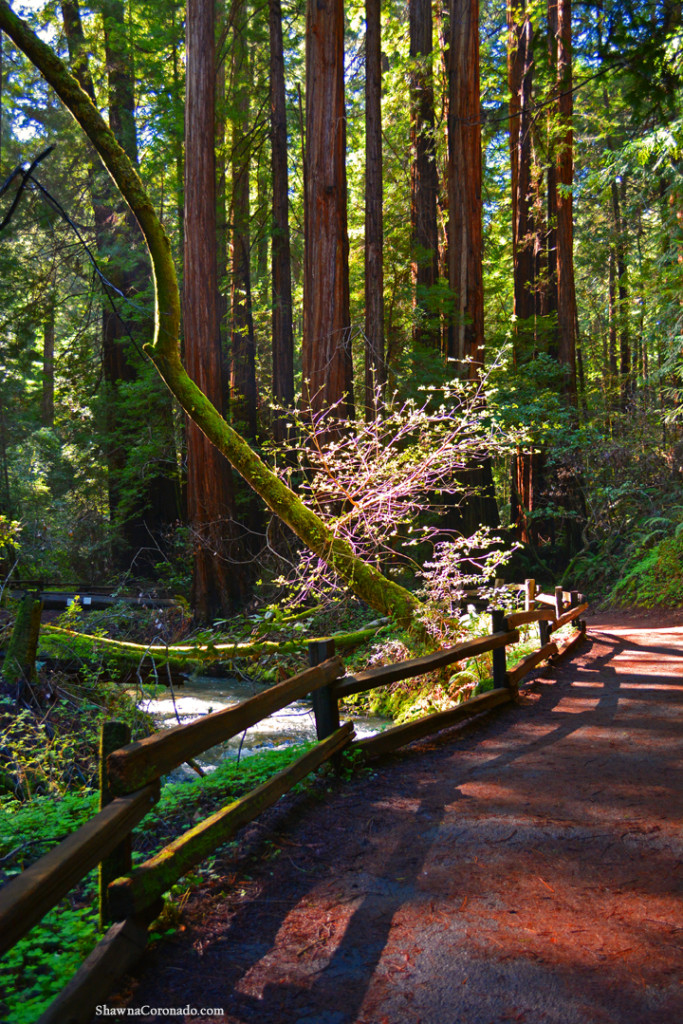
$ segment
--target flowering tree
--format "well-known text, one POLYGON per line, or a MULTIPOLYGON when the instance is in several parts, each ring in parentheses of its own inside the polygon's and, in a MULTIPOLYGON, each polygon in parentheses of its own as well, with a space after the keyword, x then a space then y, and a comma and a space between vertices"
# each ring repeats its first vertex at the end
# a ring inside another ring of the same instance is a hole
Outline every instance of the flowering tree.
MULTIPOLYGON (((456 381, 437 391, 425 391, 422 402, 375 396, 376 419, 348 422, 337 407, 311 414, 308 408, 293 416, 291 435, 300 439, 293 453, 291 443, 280 463, 283 478, 291 473, 294 460, 303 481, 300 490, 309 508, 365 562, 382 567, 389 577, 414 571, 425 579, 424 596, 441 602, 461 599, 465 588, 492 576, 507 554, 503 551, 500 539, 485 529, 468 538, 443 526, 446 513, 472 496, 466 472, 496 455, 511 453, 520 437, 511 438, 510 428, 500 423, 493 412, 486 376, 476 381, 456 381), (412 558, 418 548, 421 558, 412 558), (425 554, 429 560, 422 570, 425 554)), ((337 590, 341 581, 334 567, 309 550, 284 576, 283 581, 294 587, 299 597, 337 590)))

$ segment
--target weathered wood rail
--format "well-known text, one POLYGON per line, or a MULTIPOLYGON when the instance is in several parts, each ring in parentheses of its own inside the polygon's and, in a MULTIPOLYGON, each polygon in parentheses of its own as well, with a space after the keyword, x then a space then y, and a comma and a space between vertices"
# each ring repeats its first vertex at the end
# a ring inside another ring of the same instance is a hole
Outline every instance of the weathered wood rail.
POLYGON ((420 657, 347 675, 342 659, 334 655, 333 641, 317 641, 309 646, 312 667, 240 704, 122 746, 119 722, 104 727, 101 754, 101 811, 0 890, 0 956, 10 949, 72 888, 96 866, 100 865, 100 914, 103 925, 115 922, 64 990, 43 1014, 38 1024, 79 1024, 88 1020, 122 974, 138 959, 146 941, 147 926, 161 912, 163 894, 178 880, 305 777, 345 749, 356 748, 368 757, 381 755, 513 700, 522 677, 543 661, 563 655, 579 642, 585 631, 585 622, 563 645, 550 640, 551 633, 577 619, 587 607, 581 595, 557 588, 553 597, 536 593, 535 580, 526 580, 525 584, 508 588, 515 598, 524 597, 524 610, 492 612, 493 633, 420 657), (161 776, 220 742, 224 742, 277 711, 310 694, 313 701, 318 740, 315 746, 265 783, 205 819, 133 870, 130 851, 130 833, 159 798, 161 776), (449 709, 387 730, 356 742, 352 724, 339 725, 339 701, 345 697, 431 672, 488 652, 493 656, 493 689, 449 709), (505 650, 519 640, 518 627, 538 622, 541 647, 507 670, 505 650))

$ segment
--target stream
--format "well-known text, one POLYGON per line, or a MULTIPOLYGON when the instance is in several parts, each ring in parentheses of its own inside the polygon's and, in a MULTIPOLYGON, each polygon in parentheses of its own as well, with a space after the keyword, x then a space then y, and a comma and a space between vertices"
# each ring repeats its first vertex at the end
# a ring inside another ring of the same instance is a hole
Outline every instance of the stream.
MULTIPOLYGON (((169 728, 178 724, 186 724, 211 712, 218 711, 241 702, 264 690, 246 679, 199 677, 192 678, 184 685, 175 687, 173 694, 168 690, 154 698, 144 698, 138 706, 152 716, 158 728, 169 728)), ((195 759, 204 770, 212 771, 223 759, 250 755, 255 753, 316 739, 315 721, 310 700, 304 699, 294 703, 256 724, 245 732, 206 751, 195 759)), ((357 739, 373 735, 392 723, 389 719, 371 716, 358 716, 353 718, 357 739)), ((195 775, 188 766, 181 766, 171 777, 178 779, 195 775)), ((349 715, 342 715, 342 721, 348 720, 349 715)))

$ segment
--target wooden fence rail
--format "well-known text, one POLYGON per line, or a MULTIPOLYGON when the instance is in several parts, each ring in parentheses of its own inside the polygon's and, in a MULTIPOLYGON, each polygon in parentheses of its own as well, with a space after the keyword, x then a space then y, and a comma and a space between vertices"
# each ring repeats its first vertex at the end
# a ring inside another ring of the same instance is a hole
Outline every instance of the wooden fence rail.
POLYGON ((102 771, 103 803, 109 800, 100 812, 0 891, 0 955, 8 950, 96 865, 102 865, 101 920, 117 921, 51 1007, 41 1017, 39 1024, 85 1021, 138 954, 149 924, 163 906, 160 897, 179 879, 306 776, 351 745, 369 757, 381 755, 513 700, 520 680, 538 664, 572 649, 584 634, 585 622, 563 647, 549 638, 551 633, 578 618, 587 607, 580 595, 557 588, 553 596, 536 593, 535 581, 527 580, 524 585, 506 585, 507 593, 524 595, 524 611, 492 612, 493 633, 421 657, 347 675, 342 659, 334 656, 334 643, 320 640, 310 645, 311 668, 239 704, 121 747, 108 754, 102 771), (318 743, 285 769, 254 790, 205 819, 131 872, 129 860, 119 858, 122 845, 159 796, 160 778, 181 763, 230 738, 310 693, 314 703, 318 743), (494 689, 445 711, 433 714, 355 742, 352 723, 339 726, 339 701, 348 696, 432 672, 492 651, 494 689), (538 622, 541 647, 506 672, 505 649, 519 641, 518 627, 538 622), (125 865, 124 877, 112 878, 114 864, 125 865))
POLYGON ((345 676, 331 686, 333 694, 339 699, 370 690, 378 687, 418 676, 505 646, 515 644, 519 639, 519 634, 515 629, 464 642, 437 652, 399 663, 362 671, 353 675, 345 676))
POLYGON ((216 848, 226 842, 241 828, 274 803, 307 775, 345 747, 354 737, 353 725, 349 722, 266 782, 245 796, 217 812, 180 836, 156 855, 138 867, 128 876, 114 881, 109 887, 109 901, 114 919, 121 920, 140 913, 165 892, 182 876, 212 853, 216 848))

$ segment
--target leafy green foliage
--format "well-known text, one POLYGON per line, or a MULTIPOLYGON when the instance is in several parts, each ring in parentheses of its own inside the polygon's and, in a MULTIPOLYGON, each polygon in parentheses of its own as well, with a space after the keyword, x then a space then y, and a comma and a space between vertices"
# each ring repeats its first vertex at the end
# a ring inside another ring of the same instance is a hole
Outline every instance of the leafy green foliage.
POLYGON ((14 1024, 33 1024, 75 972, 97 942, 98 914, 94 905, 75 906, 65 901, 47 914, 43 920, 0 961, 0 1013, 14 1024))
MULTIPOLYGON (((99 939, 97 909, 95 903, 95 875, 94 871, 71 895, 56 907, 0 961, 0 1013, 15 1024, 32 1024, 65 984, 99 939)), ((300 756, 311 746, 305 744, 254 755, 240 762, 226 761, 205 778, 185 783, 170 783, 163 786, 160 801, 134 832, 134 862, 148 858, 180 832, 193 826, 197 820, 259 785, 300 756)), ((97 811, 98 793, 70 793, 59 799, 40 795, 28 804, 3 802, 3 813, 0 817, 0 863, 6 881, 77 828, 97 811)), ((213 871, 213 860, 209 860, 174 888, 171 898, 185 898, 190 884, 201 881, 213 871)), ((174 918, 173 910, 167 909, 157 934, 167 934, 174 918)))
POLYGON ((612 590, 610 596, 615 603, 622 605, 637 605, 648 608, 657 606, 668 607, 683 607, 683 523, 679 523, 674 536, 669 536, 650 547, 653 538, 657 533, 645 538, 642 545, 631 560, 628 567, 612 590))

